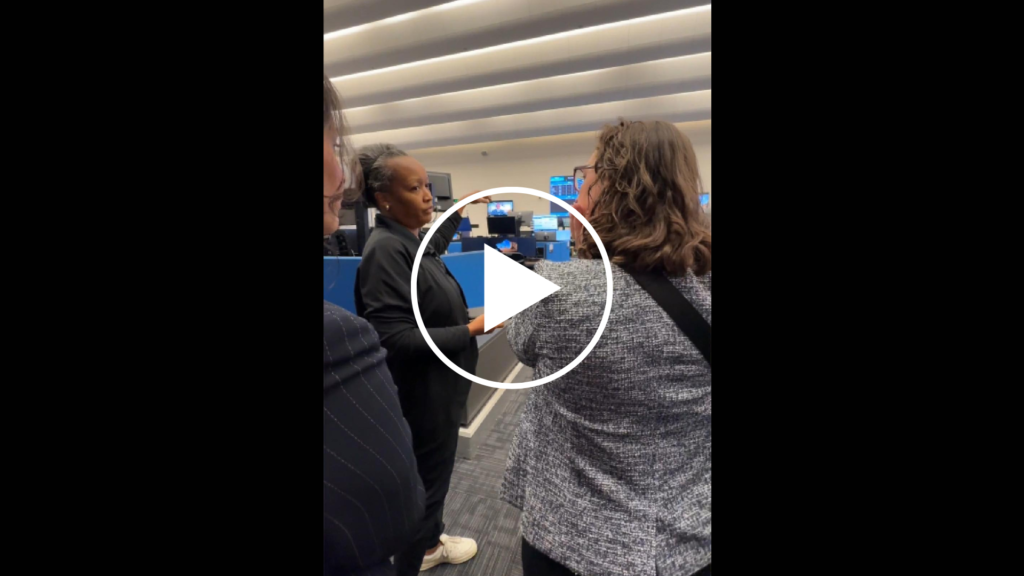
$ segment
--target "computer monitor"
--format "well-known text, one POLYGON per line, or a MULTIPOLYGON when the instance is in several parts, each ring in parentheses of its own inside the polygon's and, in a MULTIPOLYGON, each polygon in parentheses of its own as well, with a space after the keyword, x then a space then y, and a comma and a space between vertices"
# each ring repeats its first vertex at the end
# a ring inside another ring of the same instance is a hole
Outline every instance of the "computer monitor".
POLYGON ((515 236, 518 232, 516 229, 516 218, 509 216, 487 216, 488 234, 507 235, 515 236))
MULTIPOLYGON (((577 196, 573 182, 573 176, 552 176, 550 179, 550 194, 571 205, 575 203, 577 196)), ((550 214, 558 216, 568 216, 568 210, 554 202, 550 202, 550 214)))
POLYGON ((703 208, 707 209, 707 207, 710 201, 710 194, 708 193, 701 193, 700 196, 700 203, 703 208))
POLYGON ((534 231, 553 231, 558 229, 558 217, 553 215, 542 215, 533 217, 534 231))
POLYGON ((515 211, 508 214, 510 216, 514 216, 520 219, 520 226, 525 226, 531 229, 533 225, 534 213, 533 211, 515 211))
POLYGON ((447 173, 427 172, 428 180, 431 186, 431 192, 437 201, 451 199, 452 195, 451 190, 451 175, 447 173))
POLYGON ((495 202, 489 202, 487 210, 488 216, 506 216, 513 211, 513 201, 497 201, 495 202))
POLYGON ((571 216, 559 216, 558 221, 560 227, 565 228, 569 228, 571 224, 571 216))

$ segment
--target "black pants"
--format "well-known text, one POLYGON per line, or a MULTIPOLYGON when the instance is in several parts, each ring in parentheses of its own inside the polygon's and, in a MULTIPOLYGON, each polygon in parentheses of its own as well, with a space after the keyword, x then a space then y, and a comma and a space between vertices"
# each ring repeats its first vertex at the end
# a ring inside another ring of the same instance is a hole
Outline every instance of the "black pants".
POLYGON ((469 384, 467 380, 464 386, 432 387, 423 386, 418 389, 399 388, 399 398, 413 437, 413 445, 418 470, 426 492, 424 517, 414 541, 406 550, 395 556, 396 576, 416 576, 419 572, 425 552, 438 544, 440 535, 444 532, 443 511, 455 463, 461 410, 465 405, 469 384))
MULTIPOLYGON (((529 544, 524 538, 522 541, 522 554, 523 576, 575 576, 576 573, 553 560, 529 544)), ((711 564, 696 573, 692 576, 711 576, 711 564)))

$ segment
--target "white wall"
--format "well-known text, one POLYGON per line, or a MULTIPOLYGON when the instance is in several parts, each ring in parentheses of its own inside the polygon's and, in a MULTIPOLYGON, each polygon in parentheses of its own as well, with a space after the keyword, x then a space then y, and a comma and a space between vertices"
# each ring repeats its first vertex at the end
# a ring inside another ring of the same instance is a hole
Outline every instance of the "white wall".
MULTIPOLYGON (((406 150, 430 171, 451 173, 454 197, 462 198, 476 190, 505 186, 527 187, 549 192, 549 177, 561 175, 572 176, 573 167, 586 164, 595 147, 597 132, 592 132, 438 148, 406 150), (488 152, 488 157, 481 156, 482 151, 488 152)), ((676 124, 691 140, 698 158, 699 168, 705 191, 711 191, 711 121, 676 124)), ((493 200, 514 200, 516 210, 533 210, 535 215, 550 213, 550 201, 535 197, 523 195, 496 195, 493 200)), ((474 230, 474 235, 486 235, 486 208, 482 205, 472 205, 466 211, 473 223, 481 226, 474 230)))

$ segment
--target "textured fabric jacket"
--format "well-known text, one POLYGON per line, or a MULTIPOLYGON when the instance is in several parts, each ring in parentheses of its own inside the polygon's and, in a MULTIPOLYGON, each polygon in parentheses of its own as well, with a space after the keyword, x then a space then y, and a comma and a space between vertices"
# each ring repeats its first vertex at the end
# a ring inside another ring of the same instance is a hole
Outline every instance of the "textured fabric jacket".
MULTIPOLYGON (((711 369, 700 353, 651 297, 624 271, 613 265, 613 307, 602 338, 585 360, 564 377, 533 389, 511 447, 501 497, 521 510, 522 536, 540 551, 567 567, 587 576, 688 576, 711 563, 711 369)), ((567 366, 586 346, 598 328, 605 304, 606 272, 601 260, 575 260, 565 263, 544 263, 535 270, 562 289, 516 316, 508 325, 509 341, 522 363, 534 367, 537 379, 567 366)), ((671 281, 711 323, 711 274, 699 278, 691 275, 671 281)))

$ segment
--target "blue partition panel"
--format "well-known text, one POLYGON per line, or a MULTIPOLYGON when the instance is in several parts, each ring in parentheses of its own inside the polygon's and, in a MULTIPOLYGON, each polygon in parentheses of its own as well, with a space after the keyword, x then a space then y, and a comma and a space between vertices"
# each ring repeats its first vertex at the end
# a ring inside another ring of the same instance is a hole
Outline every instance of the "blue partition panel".
POLYGON ((463 290, 469 308, 484 307, 484 252, 478 251, 444 255, 442 259, 452 274, 458 281, 463 290))
POLYGON ((536 253, 536 248, 537 242, 535 238, 531 237, 521 237, 514 240, 517 242, 519 252, 526 258, 533 258, 538 257, 536 253))
POLYGON ((540 242, 539 245, 543 245, 546 255, 547 260, 557 262, 564 262, 570 260, 570 253, 569 242, 563 241, 557 241, 553 242, 540 242))
POLYGON ((323 299, 356 314, 354 294, 356 271, 361 261, 361 257, 324 257, 324 294, 323 299))
POLYGON ((459 253, 463 252, 462 247, 462 242, 452 242, 449 244, 448 251, 449 254, 455 253, 459 253))
POLYGON ((475 237, 473 238, 463 238, 461 244, 462 251, 465 253, 476 251, 482 251, 485 244, 486 237, 475 237))
MULTIPOLYGON (((354 295, 356 272, 361 261, 360 257, 324 257, 324 294, 323 299, 356 314, 354 295)), ((480 251, 445 255, 441 258, 460 284, 466 297, 468 308, 484 307, 484 268, 482 246, 480 251)))

